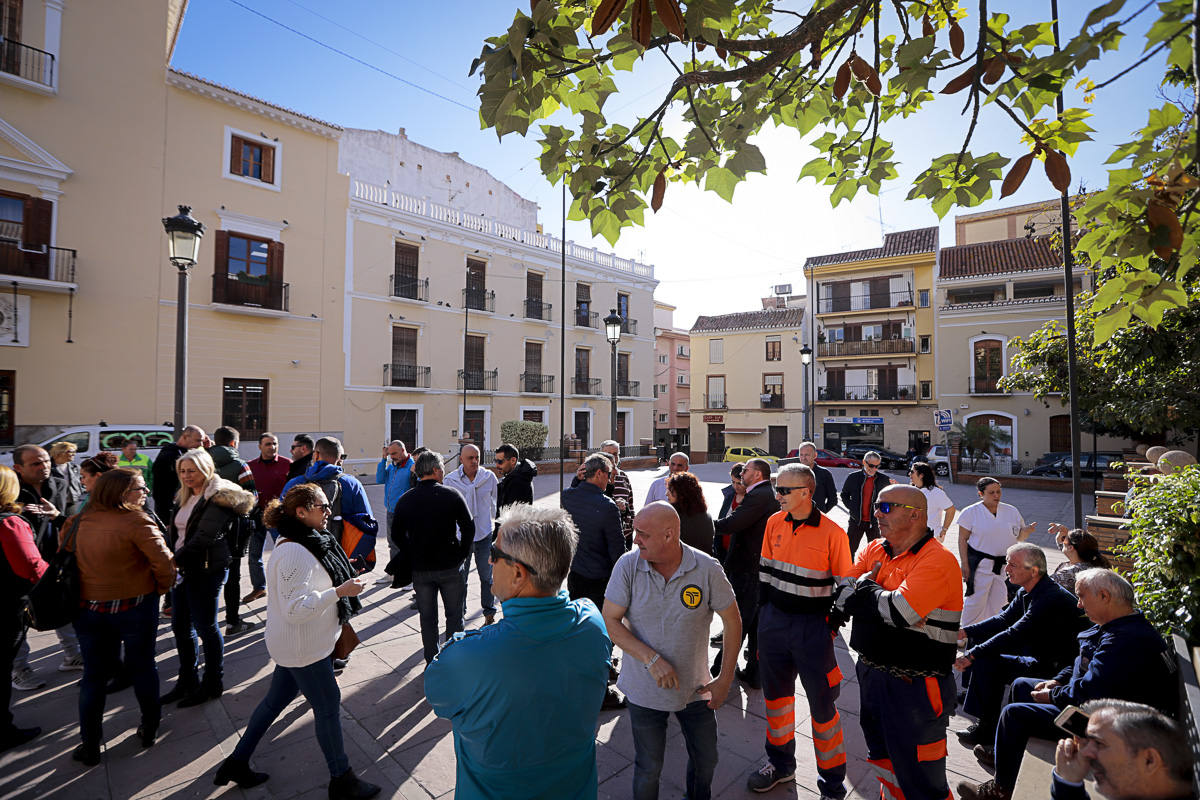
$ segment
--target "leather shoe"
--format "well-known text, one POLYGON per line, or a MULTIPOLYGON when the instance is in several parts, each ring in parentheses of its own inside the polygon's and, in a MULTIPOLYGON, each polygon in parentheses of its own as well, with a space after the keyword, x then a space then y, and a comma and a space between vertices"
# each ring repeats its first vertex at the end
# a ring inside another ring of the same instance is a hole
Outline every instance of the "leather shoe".
POLYGON ((178 702, 178 708, 185 708, 197 706, 210 700, 219 698, 223 692, 223 684, 217 684, 213 685, 201 685, 178 702))
POLYGON ((616 710, 625 708, 627 704, 626 700, 617 693, 613 688, 609 687, 606 692, 604 699, 602 703, 601 710, 616 710))
POLYGON ((136 734, 140 740, 142 748, 150 748, 155 744, 158 726, 157 722, 152 725, 144 721, 137 727, 136 734))
POLYGON ((968 747, 983 744, 987 741, 983 733, 978 724, 973 724, 963 730, 955 731, 955 734, 963 745, 968 747))
POLYGON ((160 701, 163 704, 180 701, 195 692, 198 687, 198 682, 194 679, 187 679, 181 678, 172 690, 161 696, 160 701))
POLYGON ((266 596, 266 590, 262 588, 254 589, 240 600, 242 604, 248 604, 256 600, 266 596))
POLYGON ((22 728, 13 727, 7 733, 0 737, 0 752, 2 752, 23 745, 27 743, 42 733, 42 728, 36 727, 22 728))
POLYGON ((100 749, 98 745, 90 745, 82 743, 73 750, 72 759, 90 767, 99 764, 100 760, 100 749))
POLYGON ((993 749, 981 744, 976 744, 972 751, 978 762, 986 768, 995 769, 995 757, 993 749))
POLYGON ((223 761, 214 776, 213 783, 221 787, 232 781, 236 783, 239 787, 244 789, 260 785, 268 780, 269 774, 252 771, 247 761, 236 760, 231 756, 223 761))
POLYGON ((366 800, 380 793, 381 787, 359 779, 351 768, 341 775, 331 779, 328 789, 328 797, 332 800, 366 800))

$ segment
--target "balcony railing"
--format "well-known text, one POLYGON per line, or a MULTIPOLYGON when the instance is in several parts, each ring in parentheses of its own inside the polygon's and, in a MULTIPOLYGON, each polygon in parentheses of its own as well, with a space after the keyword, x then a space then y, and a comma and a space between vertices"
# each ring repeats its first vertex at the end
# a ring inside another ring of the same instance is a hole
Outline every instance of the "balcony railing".
POLYGON ((493 312, 495 305, 495 292, 482 289, 475 289, 467 288, 463 290, 463 304, 466 309, 479 310, 493 312))
POLYGON ((999 377, 993 378, 969 378, 969 394, 1010 394, 1008 390, 1002 389, 999 385, 999 377))
POLYGON ((597 396, 601 394, 601 379, 581 376, 575 376, 572 380, 572 393, 578 395, 588 395, 597 396))
POLYGON ((383 367, 384 373, 384 385, 395 387, 418 388, 429 388, 431 384, 431 368, 427 366, 420 366, 398 363, 385 363, 383 367))
POLYGON ((519 391, 530 393, 553 393, 554 376, 528 372, 520 374, 519 391))
POLYGON ((390 278, 389 296, 424 301, 428 301, 429 278, 417 279, 404 277, 393 274, 390 278))
POLYGON ((784 400, 784 396, 781 394, 771 394, 765 401, 760 397, 761 408, 766 409, 781 409, 785 407, 784 400))
POLYGON ((623 397, 640 397, 640 381, 619 380, 616 381, 617 395, 623 397))
POLYGON ((709 409, 727 409, 727 403, 726 396, 723 394, 704 394, 704 408, 709 409))
POLYGON ((591 312, 577 308, 574 313, 574 324, 578 326, 594 328, 599 328, 599 317, 598 312, 591 312))
POLYGON ((527 298, 524 302, 524 316, 528 319, 534 319, 547 321, 551 321, 551 304, 538 300, 527 298))
POLYGON ((627 334, 637 336, 637 331, 638 323, 636 319, 622 318, 621 330, 623 334, 627 334))
POLYGON ((8 73, 47 87, 53 87, 54 81, 55 55, 11 39, 0 39, 0 72, 8 73))
POLYGON ((821 297, 819 304, 819 313, 826 313, 873 310, 914 306, 913 293, 910 289, 893 292, 870 293, 832 297, 821 297))
POLYGON ((682 346, 677 349, 676 357, 682 358, 686 358, 690 359, 690 349, 682 346))
POLYGON ((458 372, 458 389, 464 389, 474 391, 495 391, 497 387, 498 369, 490 370, 460 370, 458 372))
POLYGON ((280 311, 290 311, 290 284, 278 280, 241 274, 235 276, 224 273, 216 273, 213 280, 213 303, 236 305, 280 311))
POLYGON ((952 311, 1012 307, 1035 304, 1041 305, 1052 304, 1063 304, 1066 300, 1065 295, 1053 295, 1049 296, 990 300, 976 300, 948 298, 946 303, 941 306, 941 310, 948 310, 952 311))
POLYGON ((916 385, 885 385, 883 386, 842 386, 818 387, 818 400, 828 401, 874 400, 879 401, 917 401, 916 385))
POLYGON ((821 342, 818 346, 818 357, 838 357, 866 355, 910 354, 916 351, 915 340, 911 338, 895 338, 878 340, 821 342))
POLYGON ((12 240, 0 239, 0 274, 67 283, 75 283, 76 250, 56 247, 24 245, 12 240))

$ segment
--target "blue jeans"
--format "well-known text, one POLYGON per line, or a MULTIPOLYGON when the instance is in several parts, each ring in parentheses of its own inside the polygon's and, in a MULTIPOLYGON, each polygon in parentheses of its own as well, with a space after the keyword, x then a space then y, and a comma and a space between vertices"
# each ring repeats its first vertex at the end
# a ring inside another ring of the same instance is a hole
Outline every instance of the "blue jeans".
MULTIPOLYGON (((675 713, 681 727, 688 756, 686 775, 686 797, 690 800, 710 800, 712 779, 718 759, 716 718, 714 711, 708 707, 707 701, 694 701, 675 713)), ((669 712, 642 707, 629 701, 628 705, 635 749, 633 788, 633 800, 657 800, 665 751, 666 735, 669 712)))
POLYGON ((424 657, 427 664, 437 655, 439 634, 437 600, 440 592, 445 614, 447 635, 463 630, 463 609, 466 586, 464 570, 462 566, 444 570, 413 572, 413 587, 419 615, 424 657))
POLYGON ((1056 725, 1054 721, 1061 709, 1054 705, 1032 702, 1031 694, 1035 685, 1043 679, 1019 678, 1013 681, 1010 702, 1001 712, 995 736, 996 783, 1011 791, 1015 785, 1023 756, 1030 738, 1057 740, 1066 736, 1056 725))
POLYGON ((120 646, 124 644, 125 653, 124 668, 131 678, 144 726, 157 729, 161 714, 158 674, 155 661, 155 648, 158 618, 158 594, 151 594, 131 609, 116 613, 104 613, 83 609, 73 624, 79 640, 84 666, 78 701, 81 737, 87 745, 99 745, 102 734, 102 721, 106 698, 106 684, 114 675, 118 666, 120 646))
POLYGON ((263 562, 263 554, 267 532, 265 526, 260 522, 255 522, 253 532, 250 539, 248 552, 249 560, 249 573, 252 589, 257 590, 266 589, 266 580, 263 562))
POLYGON ((221 684, 223 677, 223 639, 217 619, 220 594, 228 576, 228 570, 217 570, 187 570, 182 582, 173 589, 173 605, 172 626, 180 662, 180 680, 195 683, 198 667, 197 639, 203 643, 204 657, 204 684, 211 687, 221 684))
MULTIPOLYGON (((493 576, 493 571, 490 559, 491 549, 491 536, 475 541, 473 547, 474 560, 479 579, 481 596, 480 600, 482 611, 486 614, 496 614, 496 608, 495 601, 491 591, 493 576)), ((464 608, 465 604, 465 590, 464 592, 464 608)))
POLYGON ((1058 670, 1051 665, 1042 665, 1034 657, 1003 654, 986 654, 975 659, 971 668, 972 673, 963 708, 965 712, 977 717, 980 734, 986 739, 993 739, 1001 711, 1004 692, 1010 683, 1018 677, 1033 676, 1043 674, 1055 674, 1058 670))
POLYGON ((247 762, 268 729, 298 693, 302 693, 313 709, 316 736, 326 760, 331 777, 340 776, 351 768, 344 749, 342 729, 340 723, 340 691, 335 678, 331 659, 327 657, 304 667, 293 668, 276 666, 267 694, 255 709, 247 725, 246 731, 230 757, 238 761, 247 762))

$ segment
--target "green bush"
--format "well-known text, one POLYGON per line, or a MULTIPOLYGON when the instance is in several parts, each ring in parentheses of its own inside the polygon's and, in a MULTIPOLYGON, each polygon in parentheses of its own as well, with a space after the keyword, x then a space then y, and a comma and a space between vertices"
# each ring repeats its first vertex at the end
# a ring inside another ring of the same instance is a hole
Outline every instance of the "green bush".
POLYGON ((1127 513, 1132 517, 1131 538, 1121 550, 1133 559, 1135 567, 1132 577, 1139 608, 1164 636, 1177 631, 1193 644, 1200 642, 1200 466, 1191 465, 1136 489, 1127 513))
POLYGON ((523 458, 537 460, 541 458, 549 430, 547 425, 535 422, 520 420, 510 420, 502 423, 500 429, 502 442, 515 446, 520 452, 523 458))

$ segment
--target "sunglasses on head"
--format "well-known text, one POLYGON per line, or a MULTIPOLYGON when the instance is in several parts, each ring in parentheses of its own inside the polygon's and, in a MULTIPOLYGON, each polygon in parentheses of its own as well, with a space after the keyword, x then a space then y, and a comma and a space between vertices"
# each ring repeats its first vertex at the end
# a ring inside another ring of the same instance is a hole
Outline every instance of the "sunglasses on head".
POLYGON ((521 565, 532 575, 538 575, 538 571, 523 561, 505 553, 492 542, 490 550, 491 550, 490 558, 492 562, 500 560, 504 560, 521 565))
POLYGON ((905 508, 917 510, 923 510, 916 506, 894 502, 882 501, 880 502, 876 502, 874 506, 876 510, 884 514, 887 514, 898 508, 905 508))
POLYGON ((795 491, 799 491, 808 488, 803 486, 787 487, 789 486, 775 486, 775 493, 782 496, 786 496, 795 491))

